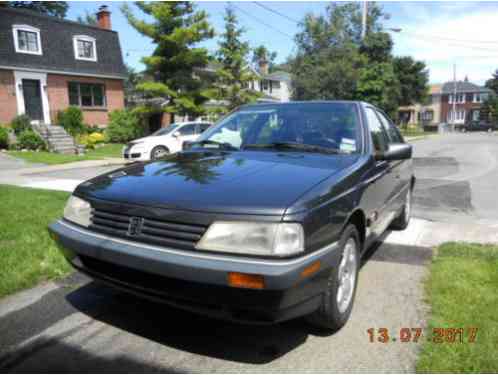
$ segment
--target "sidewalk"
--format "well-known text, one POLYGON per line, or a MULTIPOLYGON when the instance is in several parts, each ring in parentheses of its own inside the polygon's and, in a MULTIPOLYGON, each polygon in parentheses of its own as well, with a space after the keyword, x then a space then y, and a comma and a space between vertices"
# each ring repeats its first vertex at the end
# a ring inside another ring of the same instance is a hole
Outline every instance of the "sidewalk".
POLYGON ((61 178, 52 178, 35 175, 45 173, 93 168, 97 168, 113 166, 117 168, 125 163, 122 158, 109 158, 101 160, 87 160, 64 164, 45 166, 47 165, 35 166, 31 164, 19 163, 18 168, 0 169, 0 184, 55 190, 72 192, 79 183, 83 182, 83 179, 61 178))

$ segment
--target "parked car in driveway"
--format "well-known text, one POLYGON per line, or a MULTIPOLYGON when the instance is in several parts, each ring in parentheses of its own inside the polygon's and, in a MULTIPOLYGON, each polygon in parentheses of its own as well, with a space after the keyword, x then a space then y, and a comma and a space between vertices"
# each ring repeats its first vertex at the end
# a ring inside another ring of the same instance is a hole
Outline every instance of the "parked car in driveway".
POLYGON ((221 318, 251 323, 272 323, 306 315, 310 321, 320 327, 336 330, 343 326, 350 316, 357 284, 360 259, 373 242, 379 239, 387 228, 405 230, 410 220, 412 192, 415 181, 411 159, 412 149, 383 111, 365 102, 324 101, 248 105, 242 106, 209 129, 184 151, 149 163, 138 163, 94 178, 79 185, 67 203, 62 219, 50 225, 50 231, 66 258, 74 267, 96 279, 130 292, 185 309, 221 318))
POLYGON ((175 153, 182 150, 184 142, 193 141, 213 124, 206 122, 185 122, 183 123, 174 123, 165 128, 160 129, 149 136, 134 140, 128 143, 123 149, 123 158, 135 161, 146 161, 158 159, 168 154, 175 153))
POLYGON ((491 132, 495 130, 497 130, 498 127, 494 124, 490 122, 484 121, 471 121, 456 127, 456 130, 458 130, 462 132, 481 131, 491 132))

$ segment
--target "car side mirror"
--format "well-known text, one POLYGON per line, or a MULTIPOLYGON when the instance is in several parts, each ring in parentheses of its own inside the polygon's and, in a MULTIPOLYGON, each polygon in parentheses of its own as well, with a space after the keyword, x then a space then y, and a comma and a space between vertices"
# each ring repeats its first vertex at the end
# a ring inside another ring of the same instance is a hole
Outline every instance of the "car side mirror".
POLYGON ((410 159, 412 156, 412 146, 408 144, 404 143, 397 143, 393 144, 390 144, 385 152, 376 154, 376 160, 384 160, 388 161, 395 160, 401 160, 410 159))
POLYGON ((181 136, 179 135, 181 135, 179 131, 175 131, 172 135, 173 135, 173 137, 177 138, 181 136))

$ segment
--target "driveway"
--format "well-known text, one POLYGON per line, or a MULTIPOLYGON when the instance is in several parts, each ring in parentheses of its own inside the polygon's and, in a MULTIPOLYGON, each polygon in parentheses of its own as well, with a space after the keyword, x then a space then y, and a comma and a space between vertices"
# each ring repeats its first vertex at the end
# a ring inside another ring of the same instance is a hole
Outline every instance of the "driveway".
MULTIPOLYGON (((350 321, 343 329, 332 335, 326 335, 311 328, 301 319, 269 327, 245 326, 209 319, 136 298, 95 283, 77 273, 57 283, 48 283, 0 301, 0 370, 15 372, 314 372, 413 372, 418 348, 417 344, 392 341, 386 344, 368 342, 367 329, 385 327, 396 333, 403 327, 425 327, 426 308, 423 301, 423 281, 426 276, 426 265, 432 254, 431 246, 447 239, 495 240, 498 207, 491 188, 497 180, 498 136, 485 134, 458 134, 415 141, 415 162, 418 181, 414 201, 416 218, 406 231, 388 234, 383 243, 369 250, 366 262, 361 269, 357 297, 350 321)), ((58 178, 74 178, 72 171, 68 174, 54 176, 58 178)))

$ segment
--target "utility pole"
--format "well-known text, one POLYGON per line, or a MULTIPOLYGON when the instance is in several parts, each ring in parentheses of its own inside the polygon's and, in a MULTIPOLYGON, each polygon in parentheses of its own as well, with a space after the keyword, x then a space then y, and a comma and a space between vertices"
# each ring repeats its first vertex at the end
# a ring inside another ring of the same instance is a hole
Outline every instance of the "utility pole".
POLYGON ((368 7, 368 3, 367 1, 363 1, 362 8, 362 25, 361 36, 361 40, 365 40, 364 39, 366 35, 367 27, 367 19, 368 7))
POLYGON ((453 66, 453 84, 454 82, 453 91, 453 107, 452 111, 453 111, 452 131, 455 131, 456 121, 456 108, 457 94, 457 90, 456 71, 456 63, 454 63, 453 66))

